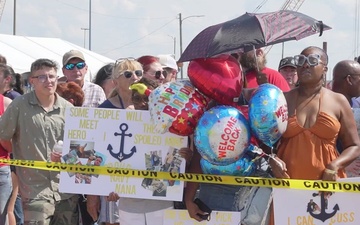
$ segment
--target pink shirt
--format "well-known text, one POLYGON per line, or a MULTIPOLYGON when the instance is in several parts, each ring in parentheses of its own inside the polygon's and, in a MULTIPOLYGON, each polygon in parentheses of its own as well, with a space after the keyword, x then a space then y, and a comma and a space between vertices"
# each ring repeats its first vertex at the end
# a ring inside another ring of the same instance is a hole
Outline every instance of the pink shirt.
MULTIPOLYGON (((4 149, 2 145, 0 145, 0 158, 3 159, 10 159, 10 155, 9 152, 4 149)), ((4 99, 3 95, 0 94, 0 117, 4 112, 4 99)), ((0 167, 6 165, 1 163, 0 163, 0 167)))

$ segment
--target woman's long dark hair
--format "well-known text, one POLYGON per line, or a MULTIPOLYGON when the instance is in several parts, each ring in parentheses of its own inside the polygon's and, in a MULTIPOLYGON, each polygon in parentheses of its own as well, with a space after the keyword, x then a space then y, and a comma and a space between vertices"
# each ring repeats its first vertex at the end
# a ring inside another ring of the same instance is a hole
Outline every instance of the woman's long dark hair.
POLYGON ((23 81, 22 77, 19 73, 15 73, 12 67, 2 63, 0 63, 0 71, 3 72, 4 78, 11 76, 10 88, 17 92, 21 94, 21 95, 24 94, 23 85, 23 81))

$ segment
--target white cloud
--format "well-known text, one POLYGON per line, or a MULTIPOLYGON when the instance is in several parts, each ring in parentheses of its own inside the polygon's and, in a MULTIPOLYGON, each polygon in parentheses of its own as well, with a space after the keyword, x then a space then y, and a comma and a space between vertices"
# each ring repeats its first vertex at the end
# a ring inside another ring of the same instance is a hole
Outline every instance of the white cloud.
MULTIPOLYGON (((155 1, 141 0, 92 0, 92 50, 114 59, 119 57, 136 56, 146 54, 173 53, 173 39, 168 34, 176 38, 176 57, 179 58, 179 26, 178 13, 182 13, 183 18, 194 15, 206 15, 202 18, 189 18, 183 21, 183 50, 199 32, 209 26, 235 18, 247 12, 253 12, 262 1, 246 0, 209 1, 205 0, 159 0, 155 1)), ((61 38, 81 46, 84 42, 84 32, 80 28, 87 28, 89 16, 88 10, 89 0, 38 0, 34 1, 17 1, 17 33, 21 35, 54 37, 61 38)), ((337 0, 333 1, 323 0, 305 0, 299 11, 320 20, 332 27, 332 31, 325 31, 323 37, 312 36, 298 42, 292 41, 285 44, 285 55, 297 54, 308 45, 315 45, 322 46, 322 41, 327 41, 331 66, 341 60, 354 57, 354 46, 355 6, 356 0, 337 0)), ((13 8, 12 1, 7 1, 0 27, 0 33, 12 34, 12 26, 13 8)), ((276 69, 282 53, 281 43, 272 48, 268 56, 268 65, 276 69)), ((269 0, 258 12, 274 11, 279 9, 285 1, 269 0)))
POLYGON ((123 7, 127 10, 129 11, 133 11, 137 8, 135 3, 133 2, 135 1, 127 0, 121 0, 120 2, 122 7, 123 7))

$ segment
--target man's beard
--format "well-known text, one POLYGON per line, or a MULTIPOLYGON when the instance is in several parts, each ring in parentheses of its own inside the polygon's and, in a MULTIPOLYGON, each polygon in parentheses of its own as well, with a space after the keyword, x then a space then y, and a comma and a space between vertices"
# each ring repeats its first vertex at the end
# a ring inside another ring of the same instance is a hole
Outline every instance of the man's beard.
POLYGON ((254 53, 246 53, 248 54, 243 54, 240 59, 240 64, 248 70, 248 71, 253 70, 257 71, 259 67, 259 71, 262 71, 265 67, 266 63, 266 59, 265 56, 262 56, 262 58, 258 57, 257 58, 257 62, 256 64, 256 59, 254 55, 249 55, 254 53))

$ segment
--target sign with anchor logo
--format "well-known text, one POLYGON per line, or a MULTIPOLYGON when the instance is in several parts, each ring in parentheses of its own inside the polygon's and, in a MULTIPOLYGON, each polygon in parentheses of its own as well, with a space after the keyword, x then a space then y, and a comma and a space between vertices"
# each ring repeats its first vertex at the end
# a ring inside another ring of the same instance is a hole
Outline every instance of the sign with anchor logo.
MULTIPOLYGON (((274 188, 273 191, 274 215, 275 219, 275 224, 288 225, 338 225, 342 224, 349 225, 356 225, 360 224, 360 209, 354 204, 360 200, 360 194, 356 193, 342 192, 318 192, 303 190, 282 189, 274 188)), ((360 182, 360 177, 356 178, 351 178, 351 182, 360 182)), ((350 181, 349 177, 348 179, 339 179, 344 180, 350 181)))
POLYGON ((121 136, 120 141, 119 151, 116 153, 111 144, 108 145, 107 149, 109 152, 111 156, 115 158, 121 162, 133 156, 134 153, 136 153, 136 146, 134 146, 130 149, 129 153, 124 152, 125 137, 132 137, 132 134, 130 133, 126 134, 127 129, 128 131, 128 126, 126 123, 122 123, 119 127, 120 131, 121 131, 120 133, 116 132, 115 131, 114 136, 121 136))
POLYGON ((332 211, 329 213, 327 212, 329 203, 329 200, 333 193, 331 192, 322 192, 318 193, 313 193, 312 195, 313 197, 320 196, 320 206, 318 205, 311 198, 310 200, 307 207, 307 212, 314 218, 322 221, 323 222, 331 218, 339 211, 339 207, 338 204, 335 204, 332 211))
MULTIPOLYGON (((169 172, 185 172, 185 160, 179 155, 179 149, 188 146, 188 138, 170 133, 161 134, 155 131, 155 126, 151 121, 149 111, 74 107, 66 109, 65 126, 63 144, 63 156, 67 155, 67 163, 87 165, 98 165, 106 167, 135 169, 153 173, 160 171, 169 172), (73 143, 80 143, 78 149, 73 143), (71 150, 74 154, 69 154, 71 150)), ((163 200, 172 201, 182 201, 184 182, 152 178, 146 179, 135 177, 123 177, 119 169, 108 169, 109 175, 99 175, 93 174, 89 176, 85 176, 82 174, 75 174, 71 176, 67 172, 62 172, 60 176, 60 191, 67 193, 72 193, 102 195, 106 196, 112 192, 116 192, 122 197, 163 200), (84 182, 75 181, 76 178, 83 178, 84 182)))

